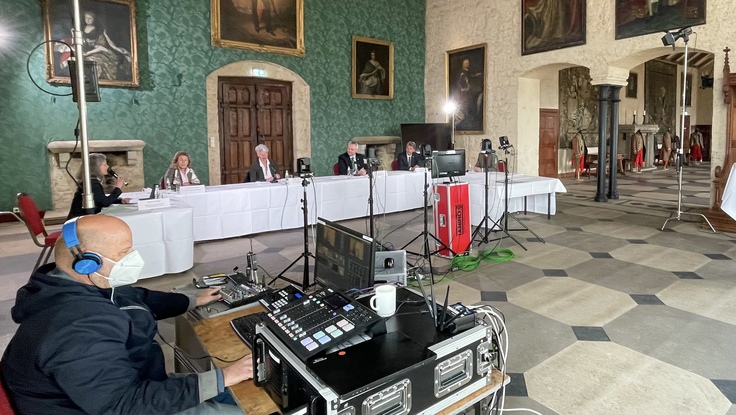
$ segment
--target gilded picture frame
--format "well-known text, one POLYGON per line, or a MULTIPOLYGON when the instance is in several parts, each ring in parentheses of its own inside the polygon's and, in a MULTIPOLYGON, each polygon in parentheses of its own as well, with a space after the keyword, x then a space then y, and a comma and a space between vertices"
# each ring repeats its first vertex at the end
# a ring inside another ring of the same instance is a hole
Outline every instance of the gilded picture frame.
POLYGON ((706 21, 707 0, 690 0, 686 2, 674 1, 641 1, 615 0, 615 39, 622 39, 687 27, 703 25, 706 21))
POLYGON ((634 72, 630 72, 627 81, 626 94, 626 98, 637 98, 638 86, 638 74, 634 72))
POLYGON ((394 95, 394 49, 393 42, 356 36, 352 36, 352 97, 366 99, 393 99, 394 95))
MULTIPOLYGON (((98 84, 121 87, 139 87, 140 83, 138 67, 137 39, 136 34, 136 0, 80 0, 80 19, 84 42, 85 60, 92 60, 96 62, 98 84)), ((62 0, 42 0, 42 4, 45 40, 49 41, 45 48, 47 82, 57 84, 70 84, 68 59, 73 55, 68 47, 73 47, 72 40, 73 16, 69 1, 62 0)))
POLYGON ((275 53, 296 56, 305 56, 304 33, 304 0, 211 0, 211 44, 218 47, 250 50, 267 53, 275 53))
POLYGON ((446 51, 446 94, 447 100, 453 102, 456 107, 454 116, 448 121, 452 122, 454 117, 455 134, 465 134, 469 135, 484 134, 485 130, 485 113, 486 103, 485 84, 486 72, 485 68, 487 44, 479 44, 463 48, 446 51))

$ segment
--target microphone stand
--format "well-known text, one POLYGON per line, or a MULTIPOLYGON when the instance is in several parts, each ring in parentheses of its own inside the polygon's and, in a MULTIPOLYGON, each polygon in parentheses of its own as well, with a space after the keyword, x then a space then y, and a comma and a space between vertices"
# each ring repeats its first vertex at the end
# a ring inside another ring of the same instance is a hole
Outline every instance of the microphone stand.
POLYGON ((481 232, 484 229, 482 238, 478 242, 479 247, 483 243, 488 243, 489 241, 488 237, 492 229, 496 227, 502 228, 498 222, 492 220, 489 215, 488 210, 489 179, 488 158, 488 152, 484 152, 484 158, 483 167, 485 176, 484 193, 484 216, 477 226, 476 229, 472 235, 470 243, 465 251, 469 251, 469 250, 476 238, 481 232), (488 223, 490 220, 494 225, 489 230, 488 223))

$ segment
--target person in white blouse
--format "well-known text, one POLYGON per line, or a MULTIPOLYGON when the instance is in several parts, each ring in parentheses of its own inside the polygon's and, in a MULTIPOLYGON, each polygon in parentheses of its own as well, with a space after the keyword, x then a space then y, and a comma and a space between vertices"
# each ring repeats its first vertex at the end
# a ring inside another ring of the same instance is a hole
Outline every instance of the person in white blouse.
POLYGON ((254 148, 258 159, 251 165, 246 182, 255 182, 262 181, 271 182, 279 179, 282 177, 277 173, 279 169, 277 165, 268 159, 269 154, 269 150, 267 146, 263 144, 260 144, 254 148))
POLYGON ((182 186, 195 185, 199 185, 200 181, 190 166, 190 159, 189 154, 183 151, 179 151, 175 155, 170 166, 163 177, 163 183, 169 182, 173 186, 179 185, 182 186))

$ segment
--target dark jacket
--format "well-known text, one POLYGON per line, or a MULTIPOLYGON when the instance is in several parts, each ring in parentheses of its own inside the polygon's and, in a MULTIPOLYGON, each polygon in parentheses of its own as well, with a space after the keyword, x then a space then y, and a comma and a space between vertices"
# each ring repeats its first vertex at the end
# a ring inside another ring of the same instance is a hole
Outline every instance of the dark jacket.
MULTIPOLYGON (((339 175, 347 175, 348 168, 351 166, 351 162, 350 158, 346 152, 338 156, 338 165, 339 175)), ((365 161, 365 156, 361 154, 357 153, 355 154, 357 170, 368 167, 365 161)))
MULTIPOLYGON (((262 182, 266 180, 259 160, 256 160, 251 166, 247 178, 246 182, 262 182)), ((274 162, 269 160, 269 164, 271 175, 275 177, 278 171, 278 166, 274 162)))
POLYGON ((11 315, 20 326, 6 349, 1 362, 4 380, 11 400, 20 414, 173 414, 194 406, 213 396, 200 397, 199 378, 197 374, 169 377, 165 371, 164 354, 154 339, 157 328, 156 320, 168 318, 184 313, 189 308, 190 298, 181 294, 157 292, 128 286, 115 288, 112 302, 110 289, 102 289, 56 275, 55 264, 51 263, 40 268, 25 286, 19 289, 11 315))
POLYGON ((398 170, 408 170, 413 167, 420 166, 422 159, 420 155, 416 152, 412 153, 411 165, 409 165, 406 152, 402 152, 397 156, 398 166, 398 170))
MULTIPOLYGON (((95 214, 100 213, 103 207, 107 207, 113 204, 122 203, 120 197, 122 193, 121 189, 116 187, 109 196, 105 194, 102 184, 98 179, 92 177, 91 181, 92 193, 95 205, 94 212, 95 214)), ((77 189, 74 195, 67 220, 76 217, 83 215, 82 192, 83 194, 82 184, 78 184, 77 189)))

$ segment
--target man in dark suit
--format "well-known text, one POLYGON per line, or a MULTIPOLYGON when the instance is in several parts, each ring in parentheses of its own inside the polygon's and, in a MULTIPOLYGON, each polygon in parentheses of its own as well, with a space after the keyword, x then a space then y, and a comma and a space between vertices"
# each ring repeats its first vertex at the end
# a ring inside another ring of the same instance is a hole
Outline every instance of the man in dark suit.
POLYGON ((347 151, 338 157, 338 169, 339 175, 347 175, 349 168, 352 174, 363 176, 366 172, 367 165, 364 155, 357 153, 358 148, 358 144, 353 141, 350 141, 347 146, 347 151))
POLYGON ((405 151, 400 153, 397 158, 398 164, 398 170, 405 170, 414 171, 416 167, 420 165, 423 160, 419 154, 415 152, 416 146, 415 142, 410 141, 406 143, 405 151))

